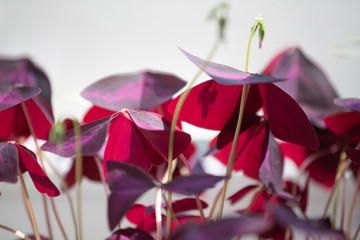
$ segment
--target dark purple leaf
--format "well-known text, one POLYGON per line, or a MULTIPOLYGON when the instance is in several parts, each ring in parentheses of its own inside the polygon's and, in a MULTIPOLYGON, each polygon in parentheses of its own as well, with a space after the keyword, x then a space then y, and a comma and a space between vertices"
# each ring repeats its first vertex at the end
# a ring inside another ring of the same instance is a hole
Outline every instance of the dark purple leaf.
POLYGON ((287 79, 287 81, 277 82, 276 85, 278 86, 290 95, 303 109, 312 122, 317 126, 323 128, 325 127, 323 119, 326 115, 339 111, 339 109, 333 102, 334 99, 338 97, 338 95, 325 74, 311 61, 307 58, 299 48, 293 47, 288 49, 287 49, 274 58, 267 68, 263 72, 263 74, 274 76, 274 77, 287 79))
POLYGON ((268 149, 266 153, 265 158, 260 168, 259 173, 259 178, 267 188, 271 190, 274 193, 281 193, 283 190, 283 182, 282 178, 283 172, 283 157, 279 147, 272 134, 270 132, 269 136, 268 149))
POLYGON ((112 161, 108 161, 106 165, 107 169, 108 184, 111 191, 110 196, 108 200, 108 212, 109 226, 111 230, 114 228, 125 214, 131 207, 134 202, 144 193, 152 188, 156 186, 156 185, 149 175, 141 169, 131 165, 119 162, 112 161))
POLYGON ((226 179, 226 177, 222 176, 216 176, 205 174, 203 175, 197 175, 181 176, 176 178, 169 183, 165 184, 164 183, 161 187, 164 189, 168 191, 174 192, 186 195, 191 195, 200 193, 209 188, 214 187, 215 184, 220 181, 226 179))
POLYGON ((48 78, 43 71, 30 60, 26 58, 21 59, 4 59, 0 60, 0 80, 1 84, 7 84, 34 87, 41 89, 39 96, 42 100, 46 102, 46 105, 51 106, 51 92, 50 83, 48 78))
MULTIPOLYGON (((99 151, 105 140, 106 135, 108 126, 112 118, 108 117, 103 119, 91 122, 80 126, 80 130, 81 134, 80 138, 80 142, 82 150, 82 155, 92 155, 99 151)), ((41 148, 43 151, 47 151, 59 155, 63 157, 73 157, 76 153, 76 143, 75 138, 78 137, 74 135, 74 129, 71 129, 65 132, 64 142, 60 144, 49 141, 42 145, 41 148)))
POLYGON ((143 231, 138 229, 126 228, 128 229, 120 229, 116 231, 108 238, 105 240, 153 240, 153 237, 146 232, 143 231))
POLYGON ((314 235, 318 237, 324 237, 327 239, 331 239, 346 240, 344 234, 338 231, 331 229, 331 224, 327 219, 313 220, 307 220, 298 218, 288 207, 282 206, 278 206, 270 205, 268 208, 269 210, 274 211, 275 216, 280 224, 284 227, 292 226, 311 235, 314 235))
POLYGON ((0 87, 0 111, 2 111, 9 108, 21 103, 33 97, 38 95, 40 93, 40 89, 38 88, 24 86, 20 86, 5 84, 1 84, 0 87))
POLYGON ((225 65, 209 62, 206 65, 206 61, 202 59, 192 55, 181 49, 180 49, 194 64, 200 68, 203 68, 203 71, 207 74, 217 82, 221 84, 228 85, 240 85, 251 84, 268 83, 272 82, 281 81, 283 80, 273 77, 264 75, 247 73, 230 67, 225 65), (204 69, 205 63, 206 67, 204 69))
POLYGON ((259 234, 264 232, 268 230, 272 227, 273 223, 271 219, 258 215, 248 215, 243 217, 237 218, 228 218, 224 219, 201 226, 195 225, 188 225, 178 231, 171 239, 192 240, 220 240, 218 239, 224 240, 231 239, 236 236, 239 236, 249 234, 259 234))
POLYGON ((360 150, 347 148, 346 150, 345 148, 345 152, 347 156, 352 162, 353 163, 359 165, 360 165, 360 150))
POLYGON ((338 98, 334 100, 334 102, 336 105, 345 109, 347 109, 355 111, 360 111, 360 99, 356 98, 338 98))
POLYGON ((167 101, 179 90, 186 85, 186 82, 172 75, 147 71, 143 71, 138 73, 117 75, 112 76, 102 79, 86 88, 80 95, 93 103, 93 104, 110 110, 119 111, 125 108, 140 110, 149 110, 167 101))
POLYGON ((18 175, 17 171, 19 160, 18 152, 16 147, 13 144, 9 143, 0 142, 0 181, 4 181, 13 183, 17 182, 17 179, 18 175))

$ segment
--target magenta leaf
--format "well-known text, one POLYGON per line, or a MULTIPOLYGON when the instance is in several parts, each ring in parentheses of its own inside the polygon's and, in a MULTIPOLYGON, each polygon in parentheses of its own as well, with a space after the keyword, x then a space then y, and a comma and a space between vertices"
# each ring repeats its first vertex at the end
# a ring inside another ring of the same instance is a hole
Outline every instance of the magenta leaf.
POLYGON ((231 202, 231 204, 233 204, 239 201, 250 192, 255 189, 259 187, 258 185, 251 185, 247 186, 243 188, 228 198, 231 202))
MULTIPOLYGON (((200 127, 212 130, 221 130, 233 115, 234 109, 238 109, 238 103, 241 98, 242 86, 226 86, 218 83, 213 80, 209 80, 198 85, 192 88, 184 103, 179 117, 179 121, 184 121, 194 125, 200 127)), ((179 98, 179 97, 170 102, 168 106, 168 110, 173 113, 179 98)))
POLYGON ((153 240, 153 237, 146 232, 143 231, 138 229, 127 228, 125 229, 120 229, 116 231, 108 238, 105 240, 153 240))
POLYGON ((84 117, 83 119, 83 123, 88 123, 94 121, 99 120, 103 118, 108 117, 116 113, 116 112, 99 107, 95 106, 92 106, 87 112, 84 117))
POLYGON ((206 65, 203 71, 207 74, 213 79, 217 82, 224 85, 239 85, 252 84, 267 83, 274 82, 283 80, 273 77, 264 75, 247 73, 230 67, 228 66, 211 62, 208 62, 202 59, 192 55, 181 49, 180 49, 194 64, 200 68, 202 68, 206 65))
POLYGON ((9 108, 21 103, 33 97, 38 95, 40 93, 40 89, 38 88, 23 86, 10 85, 6 84, 1 84, 0 87, 0 111, 2 111, 9 108))
MULTIPOLYGON (((105 140, 106 135, 108 126, 112 118, 108 117, 103 119, 91 122, 80 126, 80 142, 82 151, 82 155, 92 155, 99 151, 105 140)), ((49 141, 43 144, 41 147, 42 150, 54 153, 63 157, 73 157, 76 153, 76 148, 75 133, 73 128, 65 132, 65 138, 63 144, 58 144, 55 142, 49 141)))
POLYGON ((264 113, 268 120, 271 131, 275 137, 285 141, 303 146, 313 150, 319 149, 319 142, 315 131, 304 112, 292 98, 282 90, 273 84, 263 84, 259 86, 264 106, 263 104, 264 113))
POLYGON ((13 144, 9 143, 0 142, 0 181, 4 181, 8 182, 13 183, 17 182, 17 177, 18 175, 17 170, 19 161, 18 158, 18 153, 17 149, 13 144))
POLYGON ((86 88, 81 94, 81 96, 90 101, 95 105, 111 110, 118 111, 122 110, 123 108, 127 108, 139 110, 148 110, 159 105, 168 100, 171 99, 172 95, 186 85, 186 82, 172 75, 147 71, 143 71, 138 73, 117 75, 112 76, 102 79, 86 88))
POLYGON ((288 207, 282 206, 278 206, 270 205, 268 208, 269 210, 274 211, 275 216, 280 224, 284 227, 292 226, 311 235, 318 237, 324 237, 327 239, 332 239, 345 240, 346 238, 342 232, 331 229, 331 225, 329 221, 325 219, 316 220, 312 220, 308 219, 307 220, 298 218, 288 207))
POLYGON ((360 99, 356 98, 338 98, 334 100, 334 103, 340 107, 341 107, 345 109, 356 111, 360 111, 360 99))
POLYGON ((347 156, 352 162, 353 163, 359 165, 360 165, 360 150, 348 148, 344 150, 346 151, 345 152, 347 156))
POLYGON ((20 168, 22 172, 28 171, 29 174, 37 190, 41 193, 45 193, 50 197, 58 196, 60 193, 56 186, 54 185, 44 172, 43 170, 38 163, 36 159, 36 155, 31 151, 25 147, 16 143, 14 144, 17 149, 19 156, 19 162, 20 168))
MULTIPOLYGON (((157 166, 167 161, 168 155, 170 128, 169 130, 170 123, 164 118, 156 113, 131 110, 125 110, 114 116, 109 128, 109 136, 104 157, 104 162, 111 160, 130 163, 149 171, 152 165, 157 166)), ((191 141, 190 135, 177 129, 175 130, 174 147, 174 159, 187 148, 191 141)))
MULTIPOLYGON (((269 133, 268 126, 262 122, 260 122, 251 126, 240 134, 236 150, 236 157, 233 169, 236 171, 243 170, 244 174, 248 176, 253 178, 258 179, 259 175, 259 170, 264 159, 266 153, 268 142, 269 137, 269 133), (251 161, 248 160, 251 159, 251 161)), ((225 165, 227 165, 232 145, 232 141, 213 155, 218 159, 225 165)))
POLYGON ((189 224, 187 225, 176 233, 174 235, 171 239, 192 240, 196 239, 197 240, 229 240, 236 236, 240 236, 248 234, 259 234, 264 232, 270 229, 273 225, 273 221, 269 218, 265 218, 259 215, 248 215, 238 218, 227 218, 212 222, 206 225, 200 226, 193 224, 189 224))
POLYGON ((325 74, 311 61, 307 58, 299 48, 293 47, 282 52, 272 60, 268 67, 263 72, 263 74, 274 76, 274 77, 288 79, 285 81, 274 83, 279 87, 290 95, 303 109, 312 122, 317 126, 323 128, 325 127, 323 119, 326 115, 339 111, 339 109, 333 102, 334 99, 338 97, 338 95, 325 74))
POLYGON ((341 112, 334 114, 328 116, 324 118, 325 123, 329 130, 330 130, 334 133, 340 136, 343 136, 351 132, 352 132, 353 135, 355 131, 354 131, 356 127, 360 126, 360 112, 354 111, 350 112, 341 112))
POLYGON ((214 187, 216 183, 227 178, 228 177, 220 176, 216 176, 205 174, 201 175, 197 175, 181 176, 174 179, 170 182, 166 184, 162 184, 162 188, 168 191, 169 191, 186 195, 191 195, 200 193, 209 188, 214 187))
POLYGON ((106 162, 107 170, 108 184, 111 191, 110 196, 108 200, 108 212, 109 226, 111 230, 116 226, 121 219, 131 207, 134 202, 144 193, 152 188, 156 186, 153 179, 145 172, 139 168, 131 165, 119 162, 111 161, 106 162))
POLYGON ((274 193, 279 193, 283 192, 283 182, 282 178, 283 172, 283 157, 277 142, 275 140, 271 133, 269 135, 268 149, 266 153, 265 158, 260 168, 259 173, 259 178, 265 186, 269 189, 274 193))
MULTIPOLYGON (((197 210, 198 208, 196 201, 196 199, 192 198, 185 198, 180 200, 174 201, 172 203, 172 209, 175 214, 191 210, 197 210)), ((155 207, 156 206, 152 205, 146 208, 144 212, 146 214, 151 213, 155 211, 155 207)), ((207 208, 208 206, 209 205, 205 202, 201 200, 200 201, 201 205, 203 209, 207 208)), ((166 209, 166 203, 162 203, 162 207, 166 209)))

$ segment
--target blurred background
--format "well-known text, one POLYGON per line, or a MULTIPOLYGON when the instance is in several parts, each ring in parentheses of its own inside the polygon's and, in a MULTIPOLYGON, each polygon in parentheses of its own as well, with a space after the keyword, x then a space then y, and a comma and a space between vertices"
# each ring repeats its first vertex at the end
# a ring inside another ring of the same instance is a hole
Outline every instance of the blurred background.
MULTIPOLYGON (((213 0, 182 1, 166 0, 135 0, 131 1, 115 0, 101 1, 97 0, 57 1, 32 0, 26 1, 14 0, 10 1, 0 0, 0 57, 29 57, 46 72, 51 81, 53 94, 53 106, 55 118, 71 115, 81 118, 90 106, 89 102, 80 97, 79 93, 90 84, 104 77, 115 74, 136 72, 145 69, 172 73, 187 81, 191 80, 198 70, 178 49, 178 46, 197 56, 205 58, 216 39, 217 25, 206 20, 210 10, 221 2, 213 0)), ((250 55, 249 72, 260 72, 279 51, 289 46, 299 46, 310 59, 323 69, 342 97, 360 97, 360 22, 357 15, 360 5, 358 0, 331 1, 321 0, 277 0, 239 1, 228 1, 230 6, 229 19, 224 41, 215 56, 214 61, 243 70, 245 66, 246 52, 251 27, 258 13, 263 14, 266 31, 262 49, 258 49, 258 38, 255 36, 250 55)), ((84 181, 84 239, 103 239, 110 234, 107 225, 105 197, 101 186, 84 181)), ((31 228, 22 205, 19 186, 0 183, 0 223, 20 230, 30 234, 31 228)), ((31 196, 42 233, 46 234, 41 199, 30 186, 31 196)), ((73 230, 67 203, 65 197, 59 197, 57 202, 70 237, 73 230)), ((208 141, 214 133, 206 133, 196 130, 192 137, 200 143, 208 141)), ((0 230, 0 239, 13 239, 12 235, 0 230)), ((208 80, 206 76, 202 75, 200 81, 208 80)), ((54 227, 55 236, 59 235, 58 230, 54 227)))

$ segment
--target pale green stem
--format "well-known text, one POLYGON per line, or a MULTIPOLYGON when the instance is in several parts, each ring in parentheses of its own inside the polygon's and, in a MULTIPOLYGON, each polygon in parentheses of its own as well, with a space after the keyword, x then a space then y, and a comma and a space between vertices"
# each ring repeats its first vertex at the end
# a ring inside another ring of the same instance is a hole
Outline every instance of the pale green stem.
MULTIPOLYGON (((228 178, 224 181, 224 185, 218 214, 217 218, 219 221, 222 217, 225 202, 226 196, 226 192, 230 179, 231 173, 233 169, 234 161, 234 157, 236 153, 237 144, 240 131, 242 122, 245 105, 247 89, 247 85, 243 85, 242 92, 241 100, 238 119, 231 149, 226 170, 226 176, 230 177, 228 178)), ((245 71, 248 72, 250 49, 253 35, 254 35, 256 28, 256 24, 252 29, 248 44, 246 62, 245 71)))
POLYGON ((67 184, 59 173, 55 168, 49 161, 48 163, 50 167, 54 173, 59 179, 62 187, 68 200, 70 208, 70 210, 73 222, 75 233, 75 239, 78 240, 79 238, 78 228, 77 226, 75 210, 71 196, 69 192, 69 189, 67 184))
POLYGON ((10 232, 17 236, 18 237, 25 240, 32 240, 28 237, 23 233, 17 230, 15 230, 11 228, 0 224, 0 228, 10 232))
POLYGON ((81 191, 81 185, 83 168, 82 163, 82 159, 81 138, 81 133, 78 121, 74 119, 72 121, 73 125, 75 144, 76 148, 75 165, 75 172, 76 186, 77 206, 77 213, 78 221, 77 219, 78 224, 79 234, 79 239, 82 240, 82 215, 81 200, 82 196, 81 191))
MULTIPOLYGON (((205 69, 209 62, 213 57, 217 50, 220 42, 220 38, 218 39, 217 39, 209 55, 206 59, 206 60, 190 83, 185 91, 180 97, 178 102, 175 108, 170 131, 169 141, 168 162, 168 182, 172 181, 172 167, 174 142, 175 132, 176 125, 177 123, 182 106, 190 92, 191 88, 199 77, 204 69, 205 69)), ((168 239, 170 233, 171 219, 167 218, 166 226, 165 239, 168 239)), ((172 193, 168 191, 168 204, 171 209, 172 197, 172 193)), ((168 207, 168 214, 170 214, 170 210, 168 207)))

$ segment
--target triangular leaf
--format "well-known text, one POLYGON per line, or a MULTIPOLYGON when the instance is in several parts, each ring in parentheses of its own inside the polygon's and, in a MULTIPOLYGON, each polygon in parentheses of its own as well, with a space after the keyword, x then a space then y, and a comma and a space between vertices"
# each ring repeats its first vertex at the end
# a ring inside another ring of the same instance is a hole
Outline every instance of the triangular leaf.
POLYGON ((148 110, 159 105, 168 100, 179 90, 186 85, 186 82, 172 75, 146 71, 132 74, 121 74, 108 77, 100 80, 86 88, 81 94, 81 96, 92 102, 94 105, 115 111, 119 111, 125 108, 140 110, 148 110))
POLYGON ((252 84, 267 83, 274 82, 283 80, 273 77, 264 75, 247 73, 230 67, 228 66, 211 62, 208 62, 202 59, 192 55, 181 49, 180 49, 194 64, 200 68, 203 68, 203 71, 207 74, 213 79, 217 82, 224 85, 239 85, 252 84))
MULTIPOLYGON (((103 119, 88 123, 80 126, 80 142, 82 151, 82 155, 92 155, 98 152, 103 144, 104 143, 107 131, 107 128, 112 118, 108 117, 103 119)), ((65 132, 64 143, 58 144, 55 142, 48 141, 41 146, 42 150, 54 153, 63 157, 73 157, 76 153, 76 138, 74 129, 71 129, 65 132)))

